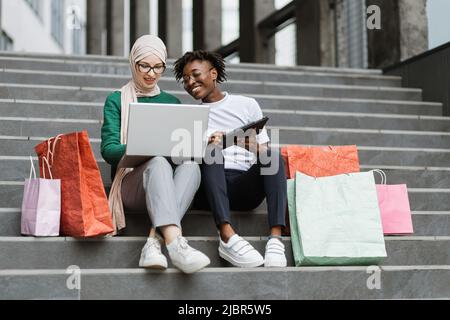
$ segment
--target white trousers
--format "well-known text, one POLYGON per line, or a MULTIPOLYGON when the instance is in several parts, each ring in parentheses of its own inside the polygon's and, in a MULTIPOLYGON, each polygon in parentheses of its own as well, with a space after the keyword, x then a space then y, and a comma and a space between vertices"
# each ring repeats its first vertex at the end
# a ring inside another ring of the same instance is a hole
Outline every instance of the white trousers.
POLYGON ((192 162, 186 162, 180 165, 176 166, 163 157, 155 157, 135 169, 125 177, 122 183, 122 198, 125 210, 134 211, 147 211, 154 227, 156 228, 169 225, 175 225, 181 228, 181 221, 191 204, 201 182, 201 174, 198 163, 192 162))

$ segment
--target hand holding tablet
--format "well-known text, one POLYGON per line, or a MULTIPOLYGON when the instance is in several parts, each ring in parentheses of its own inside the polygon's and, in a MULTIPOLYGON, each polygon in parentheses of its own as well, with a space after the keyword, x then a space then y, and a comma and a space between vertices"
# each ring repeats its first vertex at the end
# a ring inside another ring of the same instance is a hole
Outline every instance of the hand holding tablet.
POLYGON ((223 146, 226 147, 227 145, 227 141, 233 141, 233 144, 236 144, 235 138, 239 137, 246 133, 246 131, 252 129, 256 130, 257 135, 261 129, 262 130, 266 124, 269 119, 267 116, 266 116, 261 119, 247 124, 243 126, 233 130, 224 135, 222 141, 223 139, 223 146))

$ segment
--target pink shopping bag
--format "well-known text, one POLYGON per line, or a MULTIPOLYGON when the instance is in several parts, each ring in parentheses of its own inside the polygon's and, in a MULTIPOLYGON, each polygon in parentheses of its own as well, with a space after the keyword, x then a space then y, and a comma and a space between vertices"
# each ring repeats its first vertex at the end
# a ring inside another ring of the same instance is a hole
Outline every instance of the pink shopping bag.
POLYGON ((407 188, 406 184, 394 185, 386 185, 386 176, 384 172, 380 170, 373 170, 382 175, 382 181, 381 185, 376 185, 383 229, 383 233, 386 235, 401 234, 413 234, 413 227, 410 207, 407 188))
POLYGON ((53 179, 47 159, 42 157, 43 165, 47 165, 48 171, 50 175, 50 179, 46 179, 44 169, 44 179, 36 178, 36 173, 31 155, 30 155, 31 164, 30 175, 29 179, 25 180, 23 199, 22 204, 21 227, 21 234, 35 236, 44 237, 59 236, 61 208, 61 180, 57 179, 53 179), (34 177, 32 179, 32 172, 34 177))

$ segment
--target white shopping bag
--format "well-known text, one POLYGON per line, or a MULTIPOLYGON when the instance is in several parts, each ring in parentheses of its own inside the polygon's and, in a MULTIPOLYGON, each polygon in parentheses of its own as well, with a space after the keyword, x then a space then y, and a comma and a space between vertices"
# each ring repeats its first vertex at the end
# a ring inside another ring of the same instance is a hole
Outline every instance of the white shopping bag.
POLYGON ((330 177, 316 178, 297 172, 296 177, 296 210, 298 229, 302 252, 301 264, 312 265, 366 265, 379 263, 381 259, 387 256, 386 251, 374 177, 372 172, 344 174, 330 177))

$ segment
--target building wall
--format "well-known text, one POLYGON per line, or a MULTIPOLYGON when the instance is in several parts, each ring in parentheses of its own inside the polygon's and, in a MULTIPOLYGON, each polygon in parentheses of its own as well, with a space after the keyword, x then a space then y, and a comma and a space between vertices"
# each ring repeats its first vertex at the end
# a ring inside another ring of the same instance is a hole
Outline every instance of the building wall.
POLYGON ((428 20, 426 12, 427 0, 399 0, 400 28, 400 32, 401 36, 400 40, 401 58, 402 61, 427 51, 428 47, 428 20))
POLYGON ((81 29, 79 30, 80 46, 79 54, 85 53, 85 37, 86 9, 85 0, 65 0, 65 6, 62 19, 63 19, 62 28, 64 28, 63 33, 63 43, 59 44, 52 35, 52 25, 51 0, 41 0, 41 7, 39 16, 36 14, 25 0, 2 0, 2 29, 13 41, 13 51, 48 53, 73 53, 73 40, 72 42, 73 27, 69 27, 67 23, 71 15, 66 10, 71 6, 75 6, 80 19, 79 25, 81 29))
POLYGON ((44 50, 48 52, 60 53, 62 50, 54 40, 49 35, 49 30, 48 30, 50 14, 49 9, 50 1, 46 0, 42 0, 42 9, 41 17, 38 17, 28 4, 23 0, 2 0, 2 28, 14 42, 14 51, 28 51, 41 52, 44 50))

